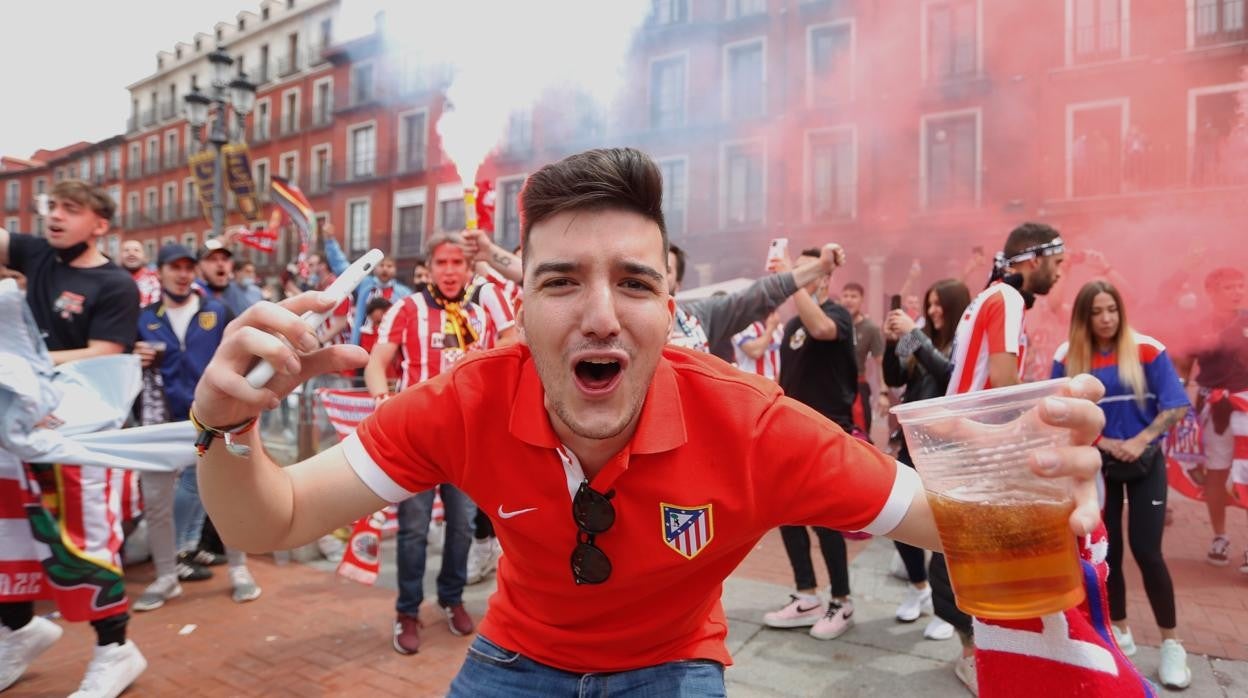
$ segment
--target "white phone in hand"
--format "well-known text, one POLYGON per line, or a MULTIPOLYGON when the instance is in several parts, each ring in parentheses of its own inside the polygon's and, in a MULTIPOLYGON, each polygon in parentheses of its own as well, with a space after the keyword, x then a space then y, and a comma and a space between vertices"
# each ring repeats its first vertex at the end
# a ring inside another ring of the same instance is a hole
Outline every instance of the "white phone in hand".
MULTIPOLYGON (((336 298, 335 304, 322 313, 307 311, 300 317, 307 327, 314 331, 325 323, 342 299, 348 296, 376 267, 384 258, 384 252, 374 248, 358 259, 323 292, 336 298)), ((247 382, 254 388, 260 389, 272 379, 276 372, 275 368, 269 361, 263 360, 246 375, 247 382)))
POLYGON ((783 260, 787 258, 788 250, 788 238, 776 238, 771 240, 768 250, 765 267, 765 270, 769 270, 773 261, 783 260))

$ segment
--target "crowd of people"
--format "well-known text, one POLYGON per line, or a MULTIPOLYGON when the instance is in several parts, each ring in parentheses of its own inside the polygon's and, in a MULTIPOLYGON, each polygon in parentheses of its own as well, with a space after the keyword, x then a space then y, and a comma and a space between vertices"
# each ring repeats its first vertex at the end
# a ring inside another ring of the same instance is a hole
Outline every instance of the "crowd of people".
MULTIPOLYGON (((123 536, 144 520, 156 577, 137 599, 102 605, 69 598, 55 582, 0 596, 0 691, 11 685, 62 634, 58 624, 33 614, 35 600, 53 598, 67 621, 91 621, 98 641, 77 697, 117 696, 143 672, 147 660, 126 633, 129 611, 154 612, 224 564, 238 604, 262 595, 244 553, 283 549, 321 538, 323 550, 337 552, 330 531, 393 502, 399 506, 394 651, 419 652, 425 571, 436 489, 444 511, 436 601, 454 635, 478 634, 452 695, 554 695, 571 681, 611 672, 625 685, 657 684, 721 694, 726 662, 718 586, 763 533, 778 527, 794 576, 794 593, 762 622, 831 641, 853 630, 854 614, 846 537, 893 537, 907 589, 895 617, 904 624, 932 615, 922 635, 935 642, 958 636, 964 648, 952 671, 976 695, 975 621, 959 608, 913 466, 896 426, 872 429, 891 405, 1018 384, 1029 362, 1026 312, 1059 285, 1068 246, 1048 224, 1024 223, 1008 234, 984 290, 972 278, 941 279, 918 293, 922 270, 916 261, 885 318, 869 318, 863 284, 841 277, 849 249, 830 243, 769 259, 768 274, 738 292, 678 301, 688 255, 666 239, 655 165, 635 150, 584 152, 532 175, 523 193, 525 248, 505 251, 479 230, 432 235, 407 284, 389 256, 348 298, 320 295, 351 262, 327 225, 319 248, 275 283, 262 284, 252 263, 235 261, 228 235, 196 250, 166 243, 150 263, 139 240, 126 240, 116 261, 96 248, 115 211, 108 194, 81 181, 61 181, 52 190, 46 239, 0 229, 0 265, 23 276, 27 302, 56 365, 120 352, 138 355, 144 374, 133 425, 191 420, 207 439, 202 463, 175 473, 123 473, 120 497, 108 494, 104 469, 0 461, 1 511, 14 511, 40 492, 80 521, 85 561, 121 574, 123 536), (343 444, 283 470, 264 456, 254 419, 310 378, 331 386, 359 385, 376 401, 376 411, 343 444), (463 588, 495 574, 500 584, 481 627, 463 606, 463 588), (241 376, 258 355, 281 368, 264 389, 247 387, 241 376), (821 594, 812 558, 810 528, 824 556, 830 587, 821 594), (647 537, 638 526, 651 518, 659 491, 663 535, 647 537), (332 309, 322 327, 308 329, 295 316, 332 309), (674 585, 685 595, 680 604, 654 601, 674 585), (568 577, 568 550, 548 543, 566 531, 572 553, 568 577), (760 448, 762 429, 785 434, 760 448)), ((1081 501, 1070 523, 1077 534, 1089 531, 1088 508, 1102 512, 1108 538, 1108 594, 1113 636, 1125 655, 1136 651, 1126 616, 1123 530, 1163 637, 1160 683, 1178 689, 1191 683, 1162 546, 1167 492, 1163 439, 1194 408, 1202 421, 1212 565, 1228 566, 1232 553, 1225 526, 1227 482, 1248 486, 1248 460, 1237 457, 1248 434, 1248 323, 1243 272, 1219 267, 1203 279, 1212 312, 1180 357, 1127 321, 1128 296, 1110 273, 1083 285, 1068 306, 1053 292, 1048 309, 1067 318, 1066 341, 1049 357, 1052 377, 1092 374, 1106 387, 1097 409, 1076 405, 1065 427, 1104 422, 1092 471, 1081 465, 1092 448, 1070 449, 1057 472, 1100 482, 1098 502, 1081 501)), ((1071 399, 1100 396, 1074 387, 1071 399)))

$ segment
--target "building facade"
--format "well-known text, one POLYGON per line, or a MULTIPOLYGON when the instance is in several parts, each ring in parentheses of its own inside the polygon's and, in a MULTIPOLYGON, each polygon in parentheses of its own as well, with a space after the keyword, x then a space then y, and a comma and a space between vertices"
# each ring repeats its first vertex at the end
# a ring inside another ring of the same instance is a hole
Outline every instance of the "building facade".
MULTIPOLYGON (((692 253, 687 287, 760 272, 769 237, 789 237, 792 249, 836 239, 856 251, 848 273, 868 286, 871 309, 880 311, 886 290, 898 286, 912 258, 930 260, 928 276, 953 275, 974 245, 994 252, 1008 229, 1024 218, 1051 221, 1079 241, 1112 247, 1114 236, 1150 220, 1171 220, 1179 237, 1185 215, 1196 227, 1243 219, 1248 173, 1248 35, 1244 0, 1055 0, 1038 4, 965 0, 652 0, 650 17, 631 43, 624 96, 610 114, 576 91, 552 91, 535 105, 513 111, 499 146, 481 171, 498 191, 496 238, 507 247, 519 243, 518 193, 527 173, 564 155, 598 145, 634 145, 657 157, 665 177, 665 211, 672 238, 692 253)), ((461 185, 440 147, 435 126, 444 106, 449 71, 420 63, 382 30, 341 42, 334 30, 352 0, 265 0, 258 8, 157 56, 157 72, 130 85, 133 106, 124 135, 46 159, 10 160, 0 174, 7 218, 23 231, 39 229, 27 203, 41 181, 89 172, 118 193, 117 237, 136 237, 153 249, 166 240, 202 243, 207 227, 186 166, 186 154, 198 145, 182 114, 182 96, 193 87, 207 88, 206 54, 221 43, 259 88, 255 108, 241 126, 262 198, 274 173, 296 181, 351 252, 387 248, 409 267, 429 232, 462 227, 461 185)), ((295 248, 288 234, 275 255, 248 252, 262 267, 274 272, 295 248)))

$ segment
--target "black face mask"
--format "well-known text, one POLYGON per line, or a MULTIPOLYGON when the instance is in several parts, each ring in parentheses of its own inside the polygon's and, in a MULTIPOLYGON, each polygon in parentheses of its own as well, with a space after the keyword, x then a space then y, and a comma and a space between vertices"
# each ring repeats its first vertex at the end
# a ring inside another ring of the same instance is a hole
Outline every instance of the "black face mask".
POLYGON ((84 241, 67 248, 56 249, 55 252, 59 260, 65 264, 69 264, 78 258, 88 250, 88 242, 84 241))
POLYGON ((177 294, 162 286, 162 292, 179 306, 185 303, 194 292, 192 289, 185 294, 177 294))
POLYGON ((1001 282, 1013 287, 1020 292, 1025 302, 1025 308, 1029 310, 1032 308, 1036 300, 1035 294, 1023 289, 1024 280, 1022 274, 1018 273, 1008 273, 1001 277, 1001 282))

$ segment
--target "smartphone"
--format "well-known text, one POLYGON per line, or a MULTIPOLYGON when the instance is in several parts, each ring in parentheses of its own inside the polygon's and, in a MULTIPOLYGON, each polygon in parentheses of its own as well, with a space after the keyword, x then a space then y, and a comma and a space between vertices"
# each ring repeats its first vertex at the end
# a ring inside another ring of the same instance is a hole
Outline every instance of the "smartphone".
POLYGON ((890 311, 895 310, 900 310, 902 307, 902 296, 899 294, 893 294, 890 298, 890 311))
POLYGON ((765 269, 769 268, 773 261, 781 260, 787 258, 788 254, 788 238, 776 238, 771 240, 769 246, 766 260, 765 269))

